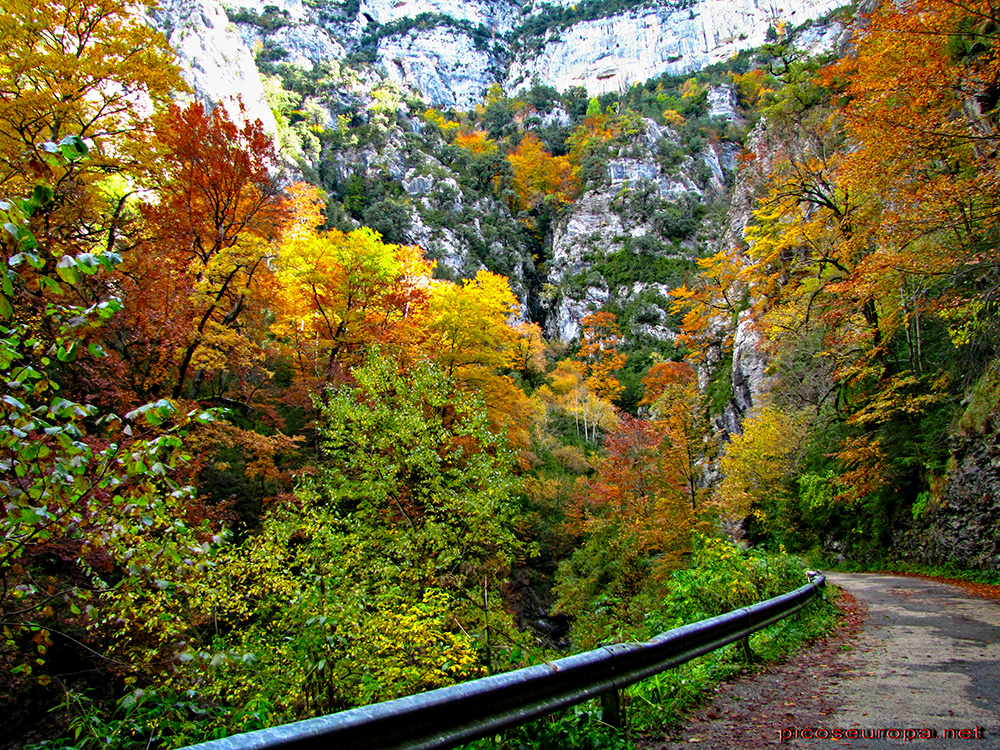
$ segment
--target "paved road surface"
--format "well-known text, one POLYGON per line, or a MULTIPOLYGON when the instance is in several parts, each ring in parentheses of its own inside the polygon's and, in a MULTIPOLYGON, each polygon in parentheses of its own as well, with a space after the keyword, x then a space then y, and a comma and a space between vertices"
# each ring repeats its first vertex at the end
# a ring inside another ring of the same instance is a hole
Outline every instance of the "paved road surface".
POLYGON ((871 574, 829 574, 828 580, 853 595, 846 627, 783 664, 721 686, 712 704, 699 711, 686 726, 671 730, 666 738, 653 735, 639 743, 643 750, 677 750, 694 747, 746 750, 778 747, 874 750, 891 748, 1000 750, 1000 602, 979 598, 953 585, 914 578, 871 574), (815 738, 840 733, 840 740, 815 738), (788 739, 797 730, 809 736, 788 739))
POLYGON ((876 750, 892 747, 951 747, 1000 748, 1000 604, 974 597, 954 586, 920 579, 871 574, 831 574, 827 580, 847 590, 868 607, 868 614, 852 658, 847 658, 848 673, 831 692, 835 708, 828 718, 829 729, 858 730, 867 736, 877 729, 920 730, 922 735, 935 734, 934 739, 896 737, 899 732, 885 732, 881 739, 856 739, 811 744, 817 747, 855 747, 876 750))

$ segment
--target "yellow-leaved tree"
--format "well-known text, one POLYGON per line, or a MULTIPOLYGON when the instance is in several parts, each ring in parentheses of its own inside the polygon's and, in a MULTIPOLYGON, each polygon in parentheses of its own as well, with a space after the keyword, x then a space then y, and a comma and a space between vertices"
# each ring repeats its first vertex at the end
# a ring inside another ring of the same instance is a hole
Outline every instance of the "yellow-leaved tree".
POLYGON ((743 422, 743 434, 734 436, 726 447, 719 463, 724 477, 717 489, 715 499, 723 518, 738 524, 750 514, 765 528, 787 522, 787 504, 792 495, 790 487, 806 425, 804 415, 772 406, 763 406, 743 422))
MULTIPOLYGON (((121 0, 59 0, 39 3, 28 0, 6 0, 0 19, 0 126, 0 183, 8 195, 30 190, 37 178, 59 168, 47 161, 43 143, 58 143, 69 135, 91 140, 94 145, 86 161, 69 164, 74 180, 91 183, 125 167, 131 171, 146 165, 150 157, 145 148, 152 130, 153 107, 166 103, 174 91, 184 86, 165 37, 148 26, 132 5, 121 0)), ((53 180, 57 194, 62 186, 61 179, 53 180)))

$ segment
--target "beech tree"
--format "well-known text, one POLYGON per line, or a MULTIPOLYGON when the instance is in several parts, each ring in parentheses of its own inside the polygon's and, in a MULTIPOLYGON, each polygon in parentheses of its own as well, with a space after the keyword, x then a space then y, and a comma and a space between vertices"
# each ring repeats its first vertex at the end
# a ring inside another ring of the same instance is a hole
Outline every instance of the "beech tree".
POLYGON ((700 487, 704 466, 714 455, 716 450, 711 428, 702 408, 694 368, 685 362, 657 362, 642 380, 645 390, 641 405, 648 405, 652 416, 663 433, 666 459, 684 487, 693 510, 697 510, 708 489, 700 487))
MULTIPOLYGON (((339 367, 350 367, 360 362, 367 346, 380 345, 401 355, 414 347, 418 338, 415 332, 423 325, 422 311, 426 307, 432 264, 424 259, 418 247, 387 244, 373 230, 364 228, 345 234, 335 229, 328 232, 316 232, 317 217, 308 212, 297 214, 290 229, 282 238, 277 259, 279 313, 273 329, 285 339, 287 350, 306 386, 318 393, 329 381, 339 367)), ((301 186, 294 186, 300 198, 316 193, 301 186)))
MULTIPOLYGON (((153 108, 166 103, 173 92, 183 86, 174 57, 163 35, 151 29, 127 3, 116 0, 58 0, 39 4, 24 0, 8 0, 0 17, 0 35, 5 41, 0 52, 0 183, 10 196, 30 190, 38 176, 70 167, 89 184, 112 171, 141 169, 148 165, 153 108), (45 160, 46 150, 69 135, 91 140, 93 148, 87 162, 58 167, 45 160)), ((57 176, 51 187, 58 193, 66 183, 57 176)))
POLYGON ((670 459, 671 450, 662 428, 652 422, 622 415, 618 428, 606 436, 606 455, 597 462, 597 472, 586 494, 577 498, 566 511, 566 528, 583 539, 570 559, 560 564, 557 578, 558 610, 579 618, 577 633, 588 645, 608 637, 610 631, 643 624, 649 604, 644 596, 664 581, 669 572, 677 568, 689 547, 693 524, 693 510, 687 493, 686 480, 678 472, 679 463, 670 459))
POLYGON ((567 157, 553 157, 550 152, 545 150, 539 138, 532 132, 524 137, 519 145, 508 157, 513 169, 513 187, 517 197, 517 209, 526 210, 537 208, 544 200, 552 200, 559 204, 571 202, 576 196, 579 190, 579 183, 573 166, 567 157))
MULTIPOLYGON (((0 611, 4 612, 0 645, 0 689, 7 695, 41 690, 65 676, 66 665, 77 659, 95 659, 101 670, 131 682, 162 675, 175 658, 177 645, 199 621, 178 614, 176 606, 181 600, 198 600, 205 591, 201 574, 222 539, 184 481, 183 465, 190 460, 184 440, 192 426, 212 420, 212 414, 198 410, 184 411, 165 399, 145 404, 125 413, 102 408, 65 386, 57 362, 67 367, 92 366, 107 355, 97 342, 85 343, 88 332, 102 329, 122 306, 112 296, 84 305, 69 292, 82 277, 106 278, 121 259, 109 253, 63 254, 56 273, 47 273, 28 223, 36 210, 44 211, 55 190, 43 182, 28 198, 0 202, 0 219, 6 227, 0 238, 5 263, 2 275, 4 293, 17 305, 0 310, 0 371, 6 391, 0 402, 0 487, 5 500, 0 519, 0 611), (25 297, 42 290, 47 302, 37 315, 26 315, 25 297)), ((86 159, 84 144, 77 141, 68 158, 58 144, 42 144, 41 150, 56 159, 86 159)))
POLYGON ((123 268, 123 285, 128 303, 110 344, 120 354, 137 395, 201 398, 205 384, 212 385, 208 398, 223 399, 235 385, 239 401, 246 403, 263 359, 264 301, 270 296, 272 244, 286 218, 285 204, 267 172, 276 159, 271 141, 258 121, 236 126, 220 107, 207 113, 200 103, 183 108, 171 105, 158 120, 160 170, 155 201, 143 206, 148 235, 141 252, 130 253, 123 268))
POLYGON ((587 364, 590 373, 587 383, 597 396, 612 401, 624 392, 624 387, 616 377, 616 373, 625 365, 627 358, 619 352, 618 347, 621 342, 621 335, 617 323, 617 317, 612 313, 604 311, 591 314, 581 319, 581 344, 579 355, 587 364))

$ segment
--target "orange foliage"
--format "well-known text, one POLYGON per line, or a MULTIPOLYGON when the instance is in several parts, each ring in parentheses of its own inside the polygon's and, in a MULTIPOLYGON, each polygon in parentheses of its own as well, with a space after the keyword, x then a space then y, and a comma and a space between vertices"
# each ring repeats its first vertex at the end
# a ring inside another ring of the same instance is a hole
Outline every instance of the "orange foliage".
POLYGON ((130 388, 141 400, 170 393, 174 398, 221 397, 234 387, 245 401, 255 388, 245 378, 258 379, 266 334, 265 303, 274 289, 268 262, 272 242, 287 216, 285 203, 270 181, 269 170, 276 160, 272 142, 258 121, 239 127, 230 121, 221 107, 208 114, 199 103, 183 109, 173 105, 158 117, 159 167, 156 201, 143 207, 149 235, 140 252, 131 253, 123 266, 121 283, 127 301, 125 310, 112 321, 115 336, 110 345, 121 354, 130 388), (217 378, 208 395, 201 389, 217 378))
POLYGON ((618 351, 618 345, 621 341, 621 335, 617 323, 617 317, 611 312, 597 312, 582 319, 582 340, 579 356, 590 363, 590 375, 587 381, 588 386, 601 398, 615 400, 625 389, 614 375, 625 365, 627 358, 618 351))
POLYGON ((364 228, 345 234, 335 229, 328 232, 303 231, 300 221, 313 222, 297 215, 282 243, 277 262, 279 315, 273 330, 282 336, 300 379, 300 387, 313 392, 320 390, 345 369, 362 361, 364 348, 379 344, 399 358, 414 346, 419 312, 426 303, 432 264, 424 259, 419 247, 384 244, 373 230, 364 228))
POLYGON ((672 386, 687 386, 693 383, 695 379, 695 373, 692 366, 684 362, 672 362, 658 362, 653 364, 642 381, 645 390, 640 405, 648 405, 652 404, 663 395, 672 386))
POLYGON ((527 442, 526 425, 530 421, 528 399, 509 377, 498 375, 498 369, 509 366, 521 336, 512 326, 510 318, 518 312, 518 304, 505 277, 483 270, 472 279, 459 284, 439 282, 432 286, 425 321, 423 351, 440 366, 457 387, 467 392, 478 392, 485 400, 492 428, 505 430, 515 443, 523 446, 527 442))
POLYGON ((476 155, 495 153, 498 148, 497 143, 490 139, 485 131, 478 130, 468 133, 462 133, 457 135, 454 140, 454 145, 458 146, 476 155))
POLYGON ((516 150, 508 157, 513 169, 513 185, 517 198, 517 210, 529 210, 538 206, 550 196, 559 204, 571 202, 579 192, 580 187, 575 168, 567 157, 553 157, 543 146, 536 134, 530 133, 523 138, 516 150))
POLYGON ((690 358, 697 363, 703 360, 711 337, 722 337, 721 346, 726 349, 732 345, 732 333, 731 322, 741 303, 746 287, 740 276, 744 265, 739 252, 735 247, 731 252, 721 251, 710 257, 698 259, 697 263, 701 272, 691 288, 686 283, 680 288, 672 290, 671 295, 674 299, 671 309, 676 313, 684 313, 678 344, 689 347, 691 351, 690 358))
POLYGON ((681 554, 688 548, 693 522, 692 507, 687 498, 684 478, 679 475, 663 430, 652 422, 623 415, 618 428, 606 438, 606 455, 598 462, 596 479, 591 483, 589 495, 577 501, 567 515, 567 527, 571 533, 596 535, 613 546, 613 555, 622 569, 629 569, 628 563, 639 556, 655 556, 657 569, 667 571, 679 565, 681 554))
POLYGON ((604 114, 586 116, 582 124, 577 127, 567 140, 569 151, 568 157, 571 163, 580 166, 588 151, 597 145, 609 141, 615 137, 615 133, 608 125, 609 116, 604 114))

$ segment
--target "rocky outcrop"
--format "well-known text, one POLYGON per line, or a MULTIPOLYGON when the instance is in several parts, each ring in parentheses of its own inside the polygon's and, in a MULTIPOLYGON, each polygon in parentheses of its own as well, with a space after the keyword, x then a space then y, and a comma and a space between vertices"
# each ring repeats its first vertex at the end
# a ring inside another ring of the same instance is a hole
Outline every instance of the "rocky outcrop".
POLYGON ((438 26, 428 30, 413 29, 402 35, 383 39, 378 45, 378 61, 388 77, 403 89, 417 94, 436 107, 467 110, 482 102, 486 89, 497 81, 497 58, 468 35, 450 26, 438 26))
POLYGON ((726 180, 719 154, 727 148, 721 144, 708 146, 700 155, 683 157, 677 164, 661 157, 661 147, 680 148, 678 135, 670 128, 645 119, 642 133, 607 161, 602 181, 592 186, 570 206, 554 230, 547 279, 551 297, 546 329, 547 337, 569 342, 578 336, 580 319, 600 309, 613 297, 615 302, 633 310, 629 325, 630 335, 661 341, 673 341, 677 334, 668 320, 670 290, 680 284, 680 277, 669 273, 691 264, 696 251, 694 232, 673 234, 668 220, 675 206, 706 205, 722 196, 726 180), (662 271, 641 267, 661 261, 662 271))
POLYGON ((621 218, 608 209, 613 194, 605 190, 588 192, 576 201, 571 210, 556 230, 552 247, 552 257, 548 278, 549 282, 558 292, 548 323, 546 333, 549 338, 569 342, 578 336, 580 319, 599 309, 607 300, 609 292, 605 280, 597 274, 589 276, 592 254, 607 248, 609 239, 624 234, 624 226, 621 218), (581 277, 587 280, 582 283, 570 282, 581 277))
POLYGON ((509 77, 514 85, 528 85, 537 79, 562 91, 574 86, 584 86, 590 94, 622 91, 661 73, 683 74, 732 57, 740 51, 763 45, 768 28, 787 23, 794 26, 826 13, 843 4, 840 0, 784 0, 780 3, 767 0, 704 0, 696 3, 665 3, 656 7, 645 6, 609 17, 578 23, 546 41, 540 52, 514 61, 509 77))
POLYGON ((520 3, 515 0, 474 0, 462 2, 454 2, 447 0, 363 0, 359 6, 358 18, 371 23, 384 25, 408 18, 414 18, 422 14, 441 15, 476 26, 482 25, 492 33, 499 35, 506 35, 512 30, 520 10, 520 3))
POLYGON ((167 37, 178 56, 183 75, 197 99, 210 103, 221 103, 234 121, 260 119, 269 132, 276 133, 277 127, 275 119, 265 100, 263 86, 251 52, 227 17, 222 5, 214 0, 164 0, 154 15, 154 22, 167 37))
POLYGON ((950 441, 951 458, 945 482, 939 497, 918 502, 911 523, 900 524, 893 538, 893 550, 904 559, 930 565, 952 564, 967 569, 1000 571, 1000 407, 994 406, 995 411, 977 430, 953 435, 950 441))

